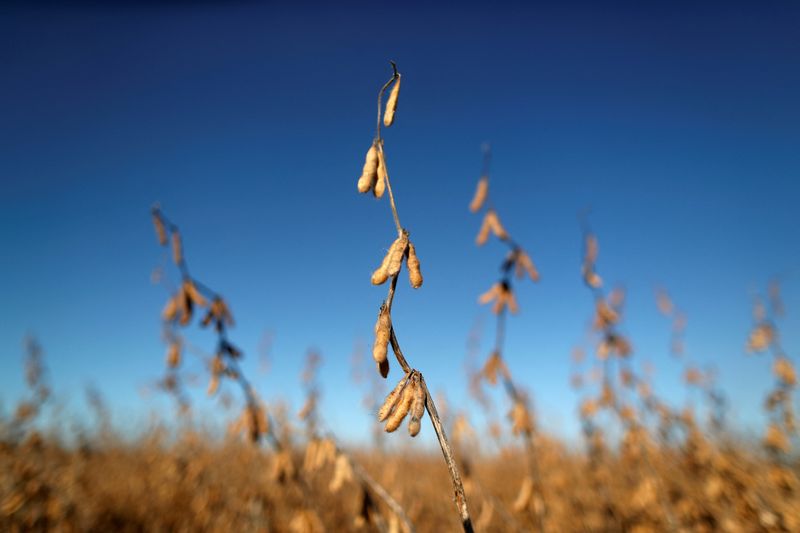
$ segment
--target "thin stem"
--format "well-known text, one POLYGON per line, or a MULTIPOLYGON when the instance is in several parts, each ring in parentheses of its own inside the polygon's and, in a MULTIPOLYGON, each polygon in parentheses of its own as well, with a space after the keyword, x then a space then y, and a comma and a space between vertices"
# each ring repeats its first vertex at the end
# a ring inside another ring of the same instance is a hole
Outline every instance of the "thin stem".
POLYGON ((454 456, 448 441, 434 402, 425 382, 424 378, 420 372, 420 383, 426 395, 426 409, 431 419, 435 431, 446 463, 449 471, 453 486, 456 505, 460 516, 463 530, 467 533, 473 533, 473 528, 467 505, 466 497, 463 486, 454 456))
POLYGON ((414 533, 415 529, 411 521, 400 504, 377 482, 357 463, 347 454, 341 451, 347 458, 354 473, 361 479, 363 483, 371 489, 374 493, 378 495, 403 524, 405 531, 410 533, 414 533))
POLYGON ((482 172, 482 176, 488 178, 490 173, 490 169, 492 153, 490 143, 486 142, 482 144, 483 159, 482 172))
POLYGON ((383 86, 379 92, 377 102, 377 110, 376 133, 375 140, 380 143, 381 139, 381 128, 382 102, 384 93, 392 83, 400 77, 395 62, 389 61, 393 69, 393 76, 383 86))
POLYGON ((496 329, 495 350, 498 355, 502 354, 505 335, 506 309, 504 307, 497 316, 496 329))
POLYGON ((386 184, 390 201, 390 205, 395 225, 398 232, 398 236, 402 235, 403 229, 400 222, 390 181, 387 166, 385 163, 386 158, 384 153, 382 140, 378 140, 378 148, 381 152, 384 158, 384 168, 386 184))
MULTIPOLYGON (((448 441, 434 402, 421 372, 417 371, 420 379, 420 383, 426 395, 426 409, 429 414, 447 465, 453 485, 456 505, 462 521, 462 526, 465 532, 473 532, 472 525, 467 506, 465 493, 453 453, 448 441)), ((408 363, 402 352, 393 327, 390 331, 390 342, 398 362, 405 373, 408 374, 414 370, 408 363)))
POLYGON ((391 327, 390 334, 390 341, 392 348, 397 360, 404 372, 404 373, 409 374, 413 369, 408 363, 403 354, 396 336, 394 326, 391 327))

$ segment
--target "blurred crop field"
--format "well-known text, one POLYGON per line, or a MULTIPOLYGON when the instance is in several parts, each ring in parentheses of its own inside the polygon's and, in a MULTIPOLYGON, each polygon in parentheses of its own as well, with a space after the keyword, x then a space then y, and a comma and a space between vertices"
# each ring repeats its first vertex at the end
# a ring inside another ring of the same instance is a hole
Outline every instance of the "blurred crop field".
MULTIPOLYGON (((0 528, 6 531, 397 531, 402 529, 389 510, 350 479, 337 490, 331 490, 336 460, 309 465, 303 446, 294 447, 289 454, 294 467, 286 469, 280 457, 236 440, 217 442, 200 433, 187 430, 173 440, 155 431, 135 442, 122 443, 110 435, 98 436, 74 446, 67 446, 33 431, 18 440, 4 440, 0 449, 0 528)), ((540 446, 541 489, 526 505, 519 504, 519 490, 523 482, 524 460, 518 450, 508 449, 493 457, 475 455, 465 476, 467 494, 480 531, 537 531, 536 509, 544 508, 544 527, 552 531, 798 531, 799 523, 797 464, 776 467, 757 451, 735 443, 715 442, 696 435, 683 446, 663 446, 649 440, 645 458, 627 450, 590 458, 543 437, 540 446)), ((458 530, 447 473, 439 457, 363 450, 353 453, 367 471, 402 504, 419 532, 458 530)))
MULTIPOLYGON (((315 381, 319 355, 310 354, 303 377, 309 400, 298 414, 275 405, 256 439, 246 420, 232 420, 226 437, 194 428, 188 417, 178 429, 157 421, 133 440, 112 429, 103 400, 95 390, 87 395, 96 420, 93 429, 56 430, 36 420, 54 408, 42 348, 30 338, 26 344, 26 395, 0 425, 0 531, 265 531, 308 532, 331 531, 453 531, 461 528, 453 507, 452 485, 439 453, 369 446, 344 450, 332 435, 317 429, 315 381)), ((644 386, 629 388, 623 384, 619 396, 643 395, 636 409, 614 410, 608 398, 583 403, 586 445, 564 443, 536 430, 534 434, 535 458, 519 442, 496 440, 495 451, 484 451, 500 430, 495 424, 483 432, 474 430, 465 415, 441 414, 457 456, 476 531, 798 531, 800 527, 800 464, 782 425, 770 425, 761 445, 732 437, 722 426, 704 422, 701 430, 693 410, 675 411, 649 396, 644 386), (622 422, 619 438, 606 443, 603 430, 616 422, 622 422), (609 416, 601 425, 603 408, 609 416)), ((609 379, 599 394, 611 395, 609 379)), ((700 379, 689 371, 687 385, 700 379)))

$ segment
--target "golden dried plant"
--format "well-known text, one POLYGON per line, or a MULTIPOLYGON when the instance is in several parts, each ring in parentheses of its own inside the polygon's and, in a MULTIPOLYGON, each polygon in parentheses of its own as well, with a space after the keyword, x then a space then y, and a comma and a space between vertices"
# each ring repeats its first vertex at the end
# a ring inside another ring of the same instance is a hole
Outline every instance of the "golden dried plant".
POLYGON ((390 395, 395 401, 382 408, 380 414, 387 431, 394 431, 411 410, 409 432, 413 437, 420 431, 420 419, 427 408, 448 468, 453 486, 456 505, 464 531, 473 531, 465 494, 458 468, 437 412, 435 404, 428 391, 423 375, 409 365, 401 350, 391 318, 391 313, 399 274, 405 260, 409 273, 410 285, 418 289, 422 283, 419 260, 416 249, 409 239, 409 232, 401 226, 388 170, 383 159, 383 171, 378 175, 378 154, 384 154, 384 143, 381 133, 381 112, 384 94, 389 87, 394 84, 387 106, 387 113, 384 117, 384 125, 391 125, 394 120, 400 85, 400 75, 394 62, 392 62, 393 76, 379 91, 376 130, 358 185, 358 190, 363 193, 375 188, 378 181, 385 185, 397 234, 382 262, 372 275, 371 282, 376 286, 390 280, 388 294, 379 311, 375 331, 375 342, 373 346, 373 355, 381 377, 387 377, 389 370, 387 335, 395 356, 404 373, 403 385, 398 385, 390 395))
POLYGON ((234 323, 229 307, 222 296, 191 276, 186 258, 179 228, 169 220, 158 206, 154 206, 151 211, 158 243, 166 247, 168 239, 172 247, 172 258, 178 270, 181 280, 178 288, 169 298, 162 312, 165 334, 168 344, 167 362, 168 374, 162 382, 169 385, 164 388, 176 395, 182 409, 187 409, 189 397, 181 390, 179 374, 184 342, 178 331, 179 327, 187 327, 192 323, 195 309, 206 309, 198 324, 204 328, 212 324, 217 337, 217 344, 214 354, 207 363, 210 376, 206 394, 212 396, 216 394, 223 379, 227 378, 237 383, 244 397, 246 405, 240 425, 252 442, 256 443, 269 434, 268 414, 265 406, 241 371, 239 361, 243 356, 242 351, 228 339, 227 331, 234 323))
MULTIPOLYGON (((541 495, 542 485, 539 478, 539 470, 535 439, 536 430, 527 398, 513 381, 512 376, 503 358, 503 348, 505 336, 506 311, 516 314, 520 310, 513 289, 513 278, 522 279, 527 275, 533 282, 538 282, 540 278, 539 272, 529 255, 512 238, 500 221, 497 211, 492 205, 488 189, 490 171, 491 150, 488 144, 483 146, 484 158, 482 174, 477 186, 476 193, 469 207, 471 212, 478 213, 485 204, 487 207, 476 240, 478 246, 485 245, 491 233, 510 248, 501 265, 501 279, 492 285, 489 290, 479 296, 478 301, 481 304, 493 303, 492 311, 497 317, 496 335, 494 348, 483 367, 481 375, 490 385, 495 385, 500 377, 512 405, 509 415, 514 435, 522 436, 525 441, 530 479, 537 481, 535 489, 535 500, 542 504, 535 512, 540 529, 544 529, 544 502, 541 495)), ((526 505, 532 498, 525 498, 526 505)))

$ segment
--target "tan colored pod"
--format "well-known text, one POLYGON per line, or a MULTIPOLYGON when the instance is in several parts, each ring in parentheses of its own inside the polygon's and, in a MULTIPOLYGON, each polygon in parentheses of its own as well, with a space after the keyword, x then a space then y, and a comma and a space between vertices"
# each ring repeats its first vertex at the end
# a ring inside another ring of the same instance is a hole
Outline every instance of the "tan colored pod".
POLYGON ((487 360, 481 372, 487 381, 492 385, 496 385, 499 372, 506 380, 510 378, 509 372, 499 352, 495 349, 487 360))
POLYGON ((423 277, 420 268, 420 262, 416 253, 415 246, 409 242, 408 247, 408 252, 407 263, 409 275, 409 280, 412 287, 416 289, 422 286, 423 282, 423 277))
POLYGON ((395 407, 386 421, 385 430, 387 432, 393 432, 398 428, 410 410, 414 397, 414 387, 419 385, 412 378, 412 381, 402 390, 400 398, 395 407))
POLYGON ((486 218, 489 228, 499 239, 504 240, 508 239, 508 233, 502 225, 496 212, 492 209, 487 211, 486 218))
POLYGON ((498 316, 504 309, 507 303, 508 295, 505 291, 500 291, 496 299, 492 308, 492 312, 498 316))
POLYGON ((402 260, 408 243, 408 236, 404 233, 394 241, 390 247, 381 264, 374 272, 371 278, 372 284, 379 285, 384 283, 392 276, 396 275, 399 271, 402 264, 402 260))
POLYGON ((154 211, 152 217, 158 240, 159 244, 163 246, 167 245, 167 236, 166 229, 160 216, 154 211))
POLYGON ((765 436, 763 440, 764 445, 771 450, 780 452, 787 453, 791 450, 791 444, 786 434, 777 424, 773 422, 769 425, 765 436))
POLYGON ((207 396, 213 396, 217 392, 219 385, 219 377, 214 373, 211 377, 207 390, 207 396))
POLYGON ((381 198, 385 192, 386 186, 387 175, 385 157, 382 148, 379 148, 378 153, 377 182, 376 180, 373 190, 373 193, 376 198, 381 198))
POLYGON ((585 283, 590 287, 596 289, 601 287, 603 283, 601 278, 594 270, 593 265, 588 263, 584 262, 582 269, 582 272, 585 283))
POLYGON ((792 386, 796 385, 797 381, 796 373, 791 361, 784 357, 776 358, 773 368, 773 372, 785 385, 792 386))
POLYGON ((167 356, 167 363, 170 368, 176 368, 180 363, 180 345, 177 341, 172 341, 169 346, 167 356))
POLYGON ((255 414, 256 429, 260 435, 266 435, 269 431, 270 428, 269 423, 269 418, 267 413, 266 406, 262 403, 260 403, 255 414))
POLYGON ((409 434, 412 438, 418 435, 421 429, 421 420, 417 418, 410 417, 408 427, 409 434))
POLYGON ((534 487, 532 478, 530 476, 526 476, 523 481, 521 488, 512 506, 515 512, 520 512, 526 509, 533 494, 533 489, 534 487))
POLYGON ((374 361, 379 364, 387 360, 388 345, 390 336, 391 324, 391 318, 387 309, 382 307, 374 328, 375 335, 375 339, 372 352, 374 361))
POLYGON ((179 321, 180 326, 185 326, 190 323, 192 316, 193 305, 192 301, 186 292, 184 286, 182 286, 177 296, 179 306, 181 314, 179 321))
POLYGON ((336 457, 334 474, 333 478, 329 484, 329 491, 334 493, 339 491, 345 482, 353 480, 354 476, 352 468, 349 459, 344 454, 340 454, 336 457))
POLYGON ((502 284, 496 283, 487 291, 479 296, 478 302, 481 304, 485 304, 490 302, 496 299, 500 294, 502 290, 501 285, 502 284))
POLYGON ((383 122, 385 127, 390 127, 393 123, 398 103, 401 81, 401 77, 399 73, 393 86, 386 104, 386 109, 385 109, 383 122))
POLYGON ((375 143, 373 143, 367 153, 361 175, 358 181, 358 191, 361 193, 367 193, 373 186, 377 178, 378 156, 378 150, 375 143))
POLYGON ((509 289, 505 291, 505 302, 509 310, 513 314, 517 314, 519 310, 516 298, 514 293, 509 289))
POLYGON ((474 196, 469 206, 469 210, 474 213, 478 211, 483 205, 487 197, 488 193, 488 176, 483 176, 479 179, 474 196))
POLYGON ((619 314, 603 300, 599 299, 596 304, 596 312, 593 326, 595 330, 602 330, 617 323, 619 319, 619 314))
POLYGON ((674 310, 674 306, 672 301, 668 293, 663 289, 658 289, 656 295, 656 299, 657 307, 660 313, 665 316, 671 316, 674 310))
POLYGON ((775 336, 775 330, 768 324, 764 323, 757 326, 751 331, 747 344, 747 352, 759 352, 768 348, 773 341, 775 336))
POLYGON ((192 280, 188 279, 183 284, 185 293, 192 301, 195 304, 202 307, 207 305, 207 301, 200 293, 192 280))
POLYGON ((166 321, 171 321, 175 319, 177 315, 179 304, 178 300, 181 294, 179 291, 179 293, 171 297, 167 302, 162 312, 162 318, 166 321))
POLYGON ((424 416, 425 408, 426 394, 421 384, 415 381, 414 384, 415 386, 413 392, 414 395, 412 405, 410 410, 411 414, 408 427, 410 436, 414 437, 418 434, 421 428, 421 420, 424 416))
POLYGON ((395 388, 388 394, 378 413, 378 418, 380 422, 385 421, 398 401, 406 383, 408 382, 409 376, 405 375, 397 384, 395 388))
POLYGON ((533 282, 538 282, 540 276, 538 271, 532 260, 528 254, 522 250, 519 250, 516 258, 516 277, 521 279, 526 272, 533 282))
POLYGON ((182 243, 180 235, 177 230, 172 232, 172 245, 173 259, 176 265, 181 264, 183 260, 183 256, 182 243))
POLYGON ((403 232, 402 235, 395 240, 389 252, 390 257, 387 266, 387 272, 390 277, 398 274, 401 268, 403 259, 409 242, 407 233, 403 232))
POLYGON ((309 416, 314 410, 316 405, 316 398, 314 395, 310 395, 307 399, 305 403, 297 415, 300 420, 306 420, 309 416))
POLYGON ((380 265, 373 273, 371 277, 371 283, 374 285, 380 285, 384 283, 388 280, 388 266, 391 256, 391 247, 390 247, 383 259, 380 265))
POLYGON ((482 221, 482 223, 478 233, 476 237, 476 245, 481 246, 487 242, 490 230, 489 216, 487 212, 482 221))
POLYGON ((518 400, 516 401, 509 414, 509 417, 512 422, 512 431, 515 435, 532 433, 533 429, 533 422, 527 409, 523 402, 518 400))

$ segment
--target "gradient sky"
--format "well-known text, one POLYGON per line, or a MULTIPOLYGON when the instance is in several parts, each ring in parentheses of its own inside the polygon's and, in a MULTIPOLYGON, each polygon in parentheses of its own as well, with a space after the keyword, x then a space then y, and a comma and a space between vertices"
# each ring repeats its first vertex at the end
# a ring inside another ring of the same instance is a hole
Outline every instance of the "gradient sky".
MULTIPOLYGON (((571 349, 584 340, 593 300, 579 278, 580 232, 576 212, 588 206, 601 247, 598 269, 605 279, 629 289, 624 330, 632 339, 638 361, 652 361, 657 371, 656 392, 681 405, 687 396, 680 380, 681 364, 668 356, 670 324, 655 308, 653 287, 663 284, 688 316, 687 349, 696 362, 716 367, 740 427, 763 424, 762 399, 771 385, 769 361, 744 354, 752 295, 780 274, 788 316, 780 325, 790 355, 800 350, 800 255, 797 207, 800 191, 800 6, 795 2, 643 5, 453 5, 446 7, 262 5, 254 2, 127 2, 108 7, 92 2, 0 6, 0 241, 4 252, 0 264, 0 396, 6 411, 22 393, 22 337, 33 332, 43 345, 58 399, 80 418, 85 412, 82 389, 91 382, 103 393, 120 427, 142 424, 153 410, 169 416, 170 403, 161 395, 141 395, 164 371, 159 314, 168 294, 149 280, 152 269, 167 262, 153 235, 148 209, 156 200, 181 227, 192 273, 227 297, 238 322, 230 337, 247 352, 245 368, 266 400, 287 399, 296 410, 303 401, 298 379, 308 347, 322 351, 323 418, 345 439, 364 439, 372 421, 359 401, 366 386, 351 383, 353 346, 367 342, 385 289, 371 286, 368 278, 394 235, 388 205, 356 194, 356 181, 374 131, 375 93, 391 73, 387 60, 396 59, 404 79, 396 123, 384 136, 399 212, 420 253, 426 286, 415 292, 402 282, 393 316, 403 348, 434 390, 445 390, 453 404, 479 412, 466 398, 464 364, 467 337, 476 322, 484 325, 482 356, 491 348, 492 318, 475 300, 495 279, 504 248, 495 242, 477 249, 473 241, 480 221, 466 210, 481 167, 480 143, 490 139, 494 149, 492 196, 506 227, 537 261, 543 281, 518 287, 522 312, 509 323, 506 358, 515 374, 529 389, 546 430, 575 436, 577 395, 568 386, 571 349), (269 373, 258 373, 258 348, 265 331, 274 335, 269 373)), ((217 413, 199 385, 195 388, 199 412, 217 413)), ((192 343, 213 349, 210 335, 191 334, 192 343)))

